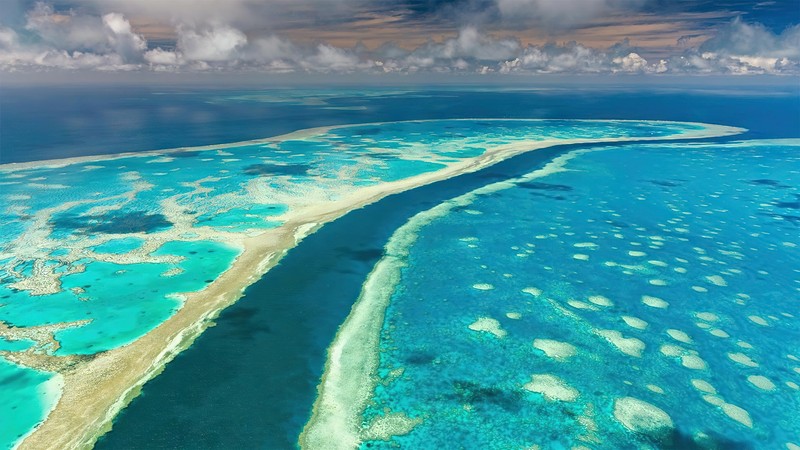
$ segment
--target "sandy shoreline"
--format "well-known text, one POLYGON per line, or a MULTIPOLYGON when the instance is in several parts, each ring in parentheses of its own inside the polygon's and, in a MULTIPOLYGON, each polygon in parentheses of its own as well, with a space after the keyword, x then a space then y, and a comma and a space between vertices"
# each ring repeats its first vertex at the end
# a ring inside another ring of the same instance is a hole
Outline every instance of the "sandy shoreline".
MULTIPOLYGON (((420 175, 407 179, 364 188, 341 200, 290 211, 283 226, 241 240, 243 251, 227 271, 203 290, 186 295, 186 302, 174 315, 147 334, 130 344, 86 358, 66 359, 59 372, 63 377, 63 393, 48 418, 21 443, 19 449, 89 448, 101 434, 109 430, 113 417, 136 396, 144 383, 158 374, 173 357, 189 346, 222 310, 240 298, 246 287, 259 279, 306 235, 352 210, 377 201, 386 196, 484 168, 518 154, 557 145, 604 142, 693 139, 724 136, 740 133, 742 129, 705 124, 708 128, 673 137, 580 139, 568 140, 524 141, 489 149, 479 157, 452 165, 437 172, 420 175)), ((307 137, 343 125, 303 130, 281 136, 246 143, 265 143, 285 139, 307 137)), ((41 167, 47 162, 2 165, 0 170, 17 170, 34 166, 41 167)), ((235 143, 222 146, 195 147, 175 150, 214 150, 244 145, 235 143)), ((98 157, 79 157, 66 162, 56 163, 55 167, 86 161, 99 161, 98 157)), ((112 159, 166 152, 161 151, 107 156, 112 159)), ((26 366, 36 366, 30 361, 9 356, 10 360, 26 366)))

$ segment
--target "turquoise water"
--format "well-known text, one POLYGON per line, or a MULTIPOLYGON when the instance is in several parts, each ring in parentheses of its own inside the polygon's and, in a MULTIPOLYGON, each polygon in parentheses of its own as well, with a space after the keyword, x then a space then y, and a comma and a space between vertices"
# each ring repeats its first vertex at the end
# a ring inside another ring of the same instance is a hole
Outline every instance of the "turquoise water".
POLYGON ((449 208, 415 218, 389 244, 402 245, 403 267, 380 330, 379 380, 362 418, 366 427, 375 417, 397 412, 420 421, 407 435, 363 441, 362 448, 576 448, 777 448, 800 443, 800 319, 796 313, 800 285, 799 218, 800 142, 775 140, 719 144, 635 144, 568 153, 542 170, 512 182, 493 185, 451 202, 449 208))
MULTIPOLYGON (((11 352, 25 351, 59 356, 90 355, 130 343, 165 321, 181 307, 185 293, 200 291, 226 270, 242 250, 243 238, 282 225, 291 214, 304 207, 339 200, 361 189, 440 170, 484 153, 487 149, 509 144, 547 140, 615 138, 655 138, 703 133, 704 125, 666 122, 527 120, 443 120, 404 122, 337 127, 302 136, 174 152, 165 151, 26 167, 0 166, 0 237, 0 322, 9 329, 0 332, 0 350, 11 352)), ((15 397, 26 385, 28 397, 39 395, 38 380, 47 374, 30 375, 30 370, 8 365, 4 370, 21 374, 12 393, 0 382, 0 399, 15 397)), ((42 417, 42 408, 31 407, 17 417, 21 428, 34 426, 42 417)), ((53 401, 53 391, 45 401, 53 401)))
POLYGON ((45 419, 47 411, 53 406, 50 401, 45 383, 53 378, 53 374, 47 374, 13 365, 0 358, 0 384, 3 390, 3 400, 0 404, 0 441, 4 449, 28 433, 35 424, 45 419))

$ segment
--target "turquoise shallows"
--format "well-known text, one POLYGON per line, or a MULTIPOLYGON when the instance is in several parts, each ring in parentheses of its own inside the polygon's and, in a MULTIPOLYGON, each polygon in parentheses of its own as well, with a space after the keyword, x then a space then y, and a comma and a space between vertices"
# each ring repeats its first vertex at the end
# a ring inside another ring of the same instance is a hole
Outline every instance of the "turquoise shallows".
MULTIPOLYGON (((271 140, 180 151, 163 151, 76 161, 52 161, 42 165, 0 166, 0 320, 24 339, 0 341, 0 350, 15 352, 29 349, 58 356, 95 354, 131 343, 171 317, 182 305, 184 294, 201 290, 227 270, 242 250, 243 238, 283 225, 287 217, 303 207, 339 200, 360 190, 440 170, 478 156, 490 148, 511 144, 528 144, 548 140, 679 136, 704 131, 703 125, 665 122, 530 120, 442 120, 344 126, 298 135, 281 141, 271 140), (55 342, 24 340, 26 327, 49 326, 55 342)), ((0 382, 0 400, 18 396, 35 396, 43 375, 8 364, 1 370, 17 374, 27 393, 18 395, 16 384, 0 382)), ((20 423, 34 424, 42 418, 41 406, 17 413, 20 423)))
POLYGON ((0 405, 0 449, 11 449, 14 443, 24 436, 35 426, 45 418, 47 413, 58 398, 58 387, 52 384, 54 375, 44 373, 14 365, 0 358, 0 386, 2 386, 2 396, 3 400, 0 405))
POLYGON ((568 153, 547 167, 568 169, 545 175, 544 171, 455 200, 449 213, 432 221, 409 225, 416 240, 404 235, 393 239, 412 243, 381 328, 379 381, 364 416, 364 425, 389 411, 422 420, 408 435, 364 442, 361 448, 426 448, 437 447, 570 449, 582 445, 592 448, 781 448, 800 437, 800 315, 796 309, 800 288, 800 259, 797 216, 800 180, 800 144, 796 141, 746 141, 732 144, 627 145, 568 153))

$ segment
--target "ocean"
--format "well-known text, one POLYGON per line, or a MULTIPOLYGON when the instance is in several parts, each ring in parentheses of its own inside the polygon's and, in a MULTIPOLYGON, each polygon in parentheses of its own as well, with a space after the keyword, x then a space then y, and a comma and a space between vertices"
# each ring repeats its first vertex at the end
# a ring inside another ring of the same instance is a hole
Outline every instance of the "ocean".
MULTIPOLYGON (((484 118, 677 120, 748 128, 746 134, 682 143, 581 144, 537 150, 474 172, 387 197, 330 223, 303 240, 165 368, 117 418, 98 448, 293 448, 311 414, 328 349, 354 303, 370 296, 367 279, 389 294, 374 353, 380 378, 363 380, 374 391, 360 419, 367 429, 381 417, 400 417, 397 437, 364 432, 362 446, 438 446, 457 435, 462 448, 618 446, 635 441, 642 445, 709 448, 720 444, 764 448, 799 440, 790 413, 797 400, 799 337, 790 302, 797 298, 796 200, 798 180, 797 141, 799 110, 797 89, 640 89, 624 87, 597 89, 400 88, 279 90, 126 87, 109 92, 85 88, 15 89, 0 96, 0 162, 4 163, 215 144, 259 139, 310 127, 426 119, 484 118), (390 264, 395 243, 402 241, 400 277, 381 281, 379 264, 390 264), (650 415, 650 429, 625 417, 630 410, 650 415)), ((182 159, 167 153, 128 159, 124 171, 140 175, 123 181, 157 186, 180 204, 191 205, 196 222, 223 234, 278 227, 288 206, 271 193, 255 202, 217 174, 240 171, 237 180, 261 179, 273 193, 288 188, 271 176, 306 177, 290 188, 314 201, 335 200, 350 193, 340 183, 345 172, 362 188, 430 172, 481 153, 482 144, 505 145, 519 123, 478 120, 340 128, 332 138, 308 148, 304 142, 279 144, 268 156, 258 144, 204 150, 182 159), (225 201, 207 203, 200 188, 217 189, 225 201), (382 142, 380 154, 364 164, 361 153, 382 142), (181 177, 157 181, 153 178, 173 170, 181 177)), ((71 314, 31 321, 67 323, 106 310, 104 319, 60 332, 56 354, 89 354, 125 344, 164 320, 180 305, 170 293, 197 290, 218 276, 239 250, 236 245, 218 246, 210 234, 165 231, 176 219, 154 213, 156 199, 137 194, 124 214, 96 224, 81 210, 52 219, 55 234, 134 234, 145 243, 117 238, 92 243, 93 254, 148 256, 125 269, 157 277, 171 270, 187 284, 136 294, 131 308, 149 312, 133 321, 100 291, 71 314), (214 252, 203 261, 188 254, 214 252)), ((594 137, 627 134, 628 122, 580 132, 575 123, 545 120, 520 136, 594 137)), ((74 273, 74 295, 92 296, 90 274, 106 290, 120 267, 74 273)), ((73 173, 46 173, 47 183, 72 186, 71 198, 107 188, 85 186, 73 173)), ((669 127, 642 124, 636 136, 669 137, 669 127)), ((1 307, 8 323, 27 326, 14 311, 19 302, 9 301, 1 307)), ((39 194, 28 200, 52 202, 33 209, 55 209, 62 200, 39 194)), ((7 340, 4 350, 19 351, 19 340, 7 340)), ((130 185, 106 196, 125 196, 130 185)), ((142 289, 160 285, 144 277, 142 289)))

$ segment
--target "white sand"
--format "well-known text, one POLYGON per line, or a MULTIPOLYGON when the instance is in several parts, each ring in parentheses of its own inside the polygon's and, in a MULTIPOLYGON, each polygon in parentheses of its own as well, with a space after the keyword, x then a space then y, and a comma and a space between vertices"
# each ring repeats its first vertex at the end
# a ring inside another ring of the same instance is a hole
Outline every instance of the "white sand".
POLYGON ((674 427, 671 417, 663 410, 647 402, 631 397, 625 397, 615 400, 613 413, 615 418, 627 429, 634 432, 651 435, 653 434, 658 435, 669 433, 674 427))
POLYGON ((766 320, 759 316, 751 315, 747 317, 749 318, 748 319, 754 323, 763 326, 769 326, 769 324, 766 320))
POLYGON ((687 350, 675 345, 670 344, 666 344, 661 346, 660 351, 663 355, 671 357, 676 357, 681 355, 687 352, 687 350))
POLYGON ((670 344, 665 344, 661 346, 660 351, 664 356, 675 358, 679 358, 681 365, 692 370, 703 370, 707 369, 708 365, 698 354, 695 350, 691 350, 670 344))
POLYGON ((643 330, 648 327, 648 323, 641 319, 631 316, 622 316, 623 321, 629 326, 636 329, 643 330))
POLYGON ((481 317, 467 327, 474 331, 490 333, 498 338, 504 338, 508 333, 501 327, 499 322, 495 319, 486 317, 481 317))
POLYGON ((706 276, 705 278, 708 282, 717 286, 723 287, 728 285, 726 281, 721 276, 717 275, 714 275, 710 276, 706 276))
POLYGON ((600 295, 596 295, 594 296, 589 296, 588 299, 590 302, 596 305, 604 307, 609 307, 613 306, 613 302, 611 302, 611 300, 606 297, 600 295))
POLYGON ((760 389, 766 391, 772 391, 776 389, 776 385, 772 381, 765 377, 761 375, 750 375, 747 379, 751 384, 760 389))
POLYGON ((597 311, 599 310, 598 308, 588 303, 572 299, 571 299, 567 301, 567 304, 572 307, 577 309, 597 311))
POLYGON ((728 333, 723 330, 719 329, 713 329, 709 331, 711 335, 722 338, 729 338, 730 336, 728 333))
POLYGON ((708 368, 707 363, 695 353, 683 355, 681 357, 681 364, 685 367, 689 369, 696 370, 704 370, 708 368))
POLYGON ((724 404, 725 406, 725 401, 719 396, 715 394, 711 394, 707 395, 702 395, 703 400, 712 405, 717 406, 721 408, 724 404))
POLYGON ((642 302, 646 305, 655 308, 664 309, 668 307, 669 303, 664 300, 656 297, 645 295, 642 298, 642 302))
POLYGON ((698 390, 705 393, 710 394, 716 394, 717 392, 715 388, 711 384, 704 380, 698 379, 692 379, 691 382, 694 387, 698 390))
POLYGON ((744 366, 751 367, 758 367, 758 363, 752 360, 750 357, 743 353, 738 352, 736 353, 728 353, 727 356, 733 361, 744 366))
POLYGON ((719 318, 716 314, 709 312, 699 312, 694 315, 699 319, 702 320, 709 322, 714 322, 718 320, 719 320, 719 318))
POLYGON ((548 339, 535 339, 533 343, 534 347, 543 352, 549 357, 557 360, 564 361, 576 354, 576 349, 571 343, 548 339))
POLYGON ((693 342, 690 336, 684 332, 680 330, 674 329, 668 329, 667 334, 673 339, 683 343, 690 344, 693 342))
POLYGON ((542 292, 541 289, 536 288, 532 287, 528 287, 523 289, 522 288, 522 292, 532 295, 532 296, 536 297, 540 296, 542 292))
POLYGON ((572 402, 578 398, 579 392, 560 378, 556 376, 548 374, 535 374, 531 376, 531 381, 525 384, 523 388, 529 391, 541 394, 549 401, 555 401, 572 402))
POLYGON ((625 338, 619 331, 613 330, 596 330, 595 333, 602 337, 616 347, 621 352, 630 356, 637 357, 641 357, 642 353, 646 347, 644 342, 636 338, 625 338))
POLYGON ((742 408, 738 406, 729 403, 725 403, 722 407, 723 412, 727 415, 732 419, 750 428, 754 426, 751 418, 748 412, 742 408))

